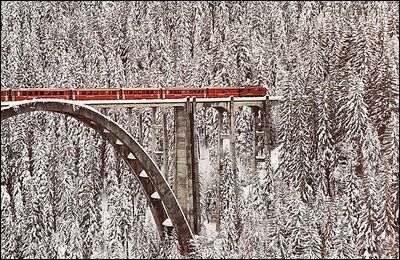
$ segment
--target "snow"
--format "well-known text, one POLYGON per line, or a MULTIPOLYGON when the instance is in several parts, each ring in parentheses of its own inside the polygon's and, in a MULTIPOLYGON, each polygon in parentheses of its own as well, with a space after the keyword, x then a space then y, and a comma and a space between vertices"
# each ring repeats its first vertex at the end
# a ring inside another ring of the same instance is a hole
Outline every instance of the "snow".
POLYGON ((149 177, 147 174, 144 170, 142 170, 139 175, 140 177, 147 178, 149 177))
POLYGON ((202 179, 201 180, 204 186, 207 186, 212 185, 213 181, 213 177, 211 174, 211 164, 209 156, 209 150, 204 146, 200 146, 200 158, 198 162, 198 169, 202 179))
POLYGON ((127 158, 133 160, 137 158, 131 153, 130 152, 127 158))
POLYGON ((154 199, 160 199, 160 196, 158 192, 154 192, 150 197, 154 199))
POLYGON ((169 227, 173 227, 172 222, 169 217, 168 219, 167 217, 167 219, 163 221, 162 225, 169 227))
POLYGON ((251 186, 253 185, 246 185, 248 186, 244 186, 242 189, 242 194, 244 199, 247 199, 250 192, 251 186))
POLYGON ((230 139, 223 139, 222 142, 222 149, 225 150, 229 150, 230 148, 230 139))
POLYGON ((205 223, 204 224, 206 233, 208 234, 206 235, 212 236, 217 234, 216 227, 216 222, 207 222, 205 223))
POLYGON ((271 151, 271 166, 274 171, 276 171, 279 165, 279 159, 280 151, 283 145, 284 144, 280 144, 280 145, 276 147, 276 148, 271 151))

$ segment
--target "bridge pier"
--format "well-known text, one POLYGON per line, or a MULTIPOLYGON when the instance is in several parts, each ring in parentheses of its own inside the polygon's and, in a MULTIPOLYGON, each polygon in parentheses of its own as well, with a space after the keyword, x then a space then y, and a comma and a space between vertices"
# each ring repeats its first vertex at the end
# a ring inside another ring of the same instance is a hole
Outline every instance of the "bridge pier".
POLYGON ((194 118, 195 112, 195 105, 191 104, 189 98, 187 98, 185 107, 175 107, 175 120, 174 118, 175 141, 174 168, 173 175, 174 173, 173 190, 181 207, 194 234, 198 234, 200 231, 200 222, 199 201, 198 194, 199 190, 197 161, 196 154, 196 139, 194 118))
POLYGON ((138 128, 139 136, 139 140, 138 140, 141 145, 143 145, 143 134, 142 117, 142 109, 139 109, 138 114, 138 128))
POLYGON ((271 131, 270 120, 271 102, 268 96, 263 100, 262 105, 262 116, 264 132, 264 153, 266 160, 264 160, 268 163, 270 162, 271 142, 271 131))
POLYGON ((156 117, 157 107, 152 107, 151 125, 150 130, 151 139, 150 148, 152 159, 156 161, 154 162, 158 162, 158 161, 156 157, 157 142, 156 131, 156 117))
MULTIPOLYGON (((236 158, 236 139, 235 116, 235 106, 234 99, 232 96, 227 107, 214 107, 218 112, 218 117, 217 142, 217 167, 216 186, 216 213, 217 217, 216 222, 216 231, 219 232, 220 230, 221 208, 221 203, 222 199, 221 194, 221 182, 223 178, 223 165, 222 165, 224 146, 224 139, 229 139, 229 148, 231 159, 231 168, 233 177, 234 185, 234 192, 236 197, 238 198, 239 194, 236 158), (223 134, 223 126, 224 112, 228 113, 227 114, 228 124, 228 132, 223 134)), ((239 221, 236 222, 239 224, 239 221)))
POLYGON ((221 202, 222 200, 221 195, 221 188, 220 190, 222 175, 222 161, 223 141, 222 136, 223 116, 224 110, 220 108, 217 108, 218 114, 218 118, 217 139, 217 156, 216 167, 217 171, 216 180, 216 213, 217 217, 216 222, 216 231, 219 232, 220 230, 220 222, 221 202))
POLYGON ((163 147, 163 163, 162 172, 168 184, 169 182, 168 162, 168 141, 167 116, 167 112, 165 108, 163 108, 162 113, 163 139, 162 143, 163 147))

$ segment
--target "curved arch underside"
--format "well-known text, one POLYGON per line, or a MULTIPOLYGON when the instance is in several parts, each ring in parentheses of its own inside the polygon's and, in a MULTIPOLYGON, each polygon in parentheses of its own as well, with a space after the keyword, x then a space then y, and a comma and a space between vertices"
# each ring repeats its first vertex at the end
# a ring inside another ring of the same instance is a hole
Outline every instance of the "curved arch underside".
POLYGON ((69 101, 49 100, 35 100, 22 102, 20 104, 1 109, 1 121, 14 116, 21 114, 38 111, 44 111, 60 113, 70 116, 86 124, 97 132, 112 144, 124 161, 128 164, 129 168, 141 185, 148 201, 161 238, 164 237, 171 221, 179 240, 182 254, 186 254, 190 253, 189 241, 194 237, 185 216, 173 192, 158 168, 150 157, 144 150, 139 143, 134 140, 132 136, 119 125, 91 107, 69 101))

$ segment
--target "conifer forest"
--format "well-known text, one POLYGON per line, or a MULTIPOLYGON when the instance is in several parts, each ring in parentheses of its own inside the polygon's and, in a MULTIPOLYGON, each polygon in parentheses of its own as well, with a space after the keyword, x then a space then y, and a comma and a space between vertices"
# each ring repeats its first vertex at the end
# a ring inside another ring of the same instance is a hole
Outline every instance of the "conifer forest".
MULTIPOLYGON (((395 1, 267 1, 192 1, 138 1, 1 1, 1 89, 36 88, 127 88, 265 86, 271 96, 283 96, 282 102, 271 109, 271 156, 252 173, 251 168, 253 115, 249 107, 235 109, 237 182, 232 174, 232 161, 228 153, 224 153, 222 164, 223 173, 220 187, 216 187, 216 128, 219 123, 215 109, 200 108, 196 112, 199 156, 201 231, 191 242, 195 249, 192 258, 338 258, 399 258, 399 2, 395 1), (221 190, 220 229, 216 230, 217 188, 221 190)), ((160 240, 145 196, 138 182, 113 147, 91 128, 69 116, 47 112, 32 112, 1 121, 1 259, 66 258, 129 258, 190 258, 181 254, 176 233, 160 240)), ((139 113, 143 121, 143 148, 149 152, 152 134, 163 135, 160 131, 150 132, 151 109, 126 109, 110 108, 105 111, 106 115, 138 138, 135 119, 139 113)), ((168 171, 172 171, 174 142, 174 114, 171 109, 167 111, 168 127, 168 171)), ((167 180, 171 186, 174 181, 172 173, 167 180)))

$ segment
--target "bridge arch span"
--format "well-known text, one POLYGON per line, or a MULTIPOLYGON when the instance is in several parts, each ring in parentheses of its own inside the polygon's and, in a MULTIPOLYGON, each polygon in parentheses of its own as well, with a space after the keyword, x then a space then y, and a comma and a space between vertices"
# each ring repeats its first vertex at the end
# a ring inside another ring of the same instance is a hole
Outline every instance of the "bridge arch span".
POLYGON ((140 144, 136 142, 130 134, 119 125, 102 114, 90 106, 80 104, 74 101, 54 100, 35 100, 21 102, 1 109, 1 121, 17 115, 38 111, 44 111, 60 113, 70 116, 86 124, 97 132, 113 145, 119 154, 128 165, 143 189, 150 206, 159 234, 162 239, 165 235, 166 227, 172 226, 176 231, 183 254, 188 254, 193 250, 189 246, 189 242, 193 237, 192 232, 185 216, 174 194, 156 165, 140 144))

